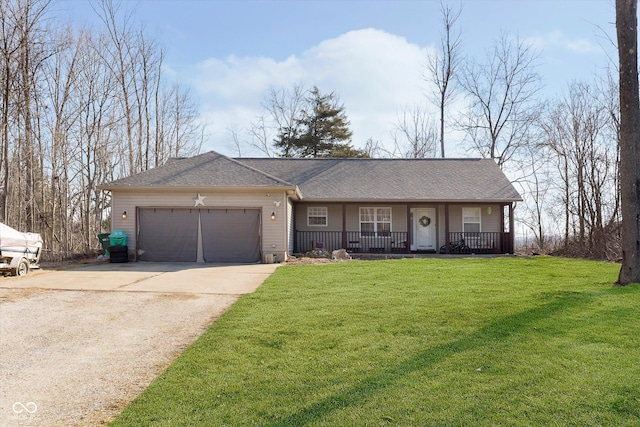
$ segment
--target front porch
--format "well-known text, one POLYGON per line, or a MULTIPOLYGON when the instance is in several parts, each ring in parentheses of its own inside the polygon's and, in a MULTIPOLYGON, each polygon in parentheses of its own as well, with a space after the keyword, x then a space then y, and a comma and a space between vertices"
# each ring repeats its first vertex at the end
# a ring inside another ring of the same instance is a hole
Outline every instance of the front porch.
POLYGON ((401 254, 430 253, 453 254, 502 254, 513 253, 512 237, 510 232, 447 232, 446 243, 437 250, 412 250, 410 245, 406 244, 409 240, 409 232, 390 232, 383 235, 369 235, 356 231, 296 231, 295 240, 295 253, 302 253, 316 249, 323 249, 330 252, 339 249, 346 249, 349 253, 370 254, 401 254))
POLYGON ((329 251, 344 249, 353 254, 508 254, 514 252, 513 219, 513 205, 509 203, 378 203, 346 203, 334 204, 300 203, 295 205, 292 235, 293 241, 293 253, 299 254, 316 249, 329 251))

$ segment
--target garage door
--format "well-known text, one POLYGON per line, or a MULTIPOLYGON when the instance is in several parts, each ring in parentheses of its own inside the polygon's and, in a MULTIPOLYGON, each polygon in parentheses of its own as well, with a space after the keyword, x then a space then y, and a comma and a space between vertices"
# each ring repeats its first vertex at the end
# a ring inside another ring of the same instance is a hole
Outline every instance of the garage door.
POLYGON ((212 209, 210 210, 201 210, 201 220, 203 255, 205 262, 255 262, 260 261, 259 241, 260 219, 260 211, 253 209, 212 209))
POLYGON ((142 208, 138 211, 138 259, 144 261, 195 262, 199 259, 209 262, 247 263, 260 261, 260 211, 256 209, 188 209, 142 208), (198 255, 199 238, 202 244, 198 255))

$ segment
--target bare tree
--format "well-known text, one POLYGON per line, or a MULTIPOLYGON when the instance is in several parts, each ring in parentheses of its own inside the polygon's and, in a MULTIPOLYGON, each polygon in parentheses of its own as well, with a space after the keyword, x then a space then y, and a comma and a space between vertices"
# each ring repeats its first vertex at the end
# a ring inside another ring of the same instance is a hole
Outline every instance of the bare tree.
POLYGON ((43 226, 40 230, 51 252, 68 254, 70 249, 66 231, 67 217, 68 196, 65 168, 69 167, 70 161, 68 155, 72 137, 71 132, 74 127, 79 116, 78 99, 79 88, 78 84, 79 64, 82 52, 87 50, 86 38, 90 33, 82 30, 76 37, 70 28, 65 28, 56 35, 62 46, 46 65, 45 77, 47 105, 46 112, 42 115, 50 137, 50 145, 43 150, 47 155, 46 161, 50 166, 49 185, 47 195, 48 201, 42 214, 43 226))
POLYGON ((455 79, 462 60, 460 52, 461 42, 461 33, 458 31, 454 31, 454 26, 461 14, 462 10, 462 6, 455 10, 441 2, 440 7, 444 26, 444 30, 440 40, 440 50, 434 55, 429 56, 427 60, 426 72, 424 78, 435 86, 431 93, 431 98, 436 106, 439 108, 440 128, 440 157, 445 158, 445 114, 447 105, 453 100, 456 94, 456 89, 454 85, 455 79))
POLYGON ((619 60, 620 126, 620 178, 622 213, 622 264, 617 283, 623 285, 640 282, 640 187, 640 102, 638 76, 637 0, 616 0, 616 24, 619 60))
POLYGON ((601 259, 609 257, 615 250, 609 247, 609 237, 619 217, 619 206, 617 169, 618 153, 616 146, 615 122, 610 109, 610 92, 604 92, 587 83, 573 82, 569 86, 567 95, 549 106, 547 115, 541 122, 541 126, 545 133, 544 149, 550 149, 545 155, 556 165, 559 195, 564 211, 564 233, 565 251, 571 243, 573 254, 601 259))
POLYGON ((397 116, 392 133, 393 140, 397 152, 401 153, 401 157, 408 158, 417 158, 434 157, 437 152, 436 145, 437 137, 436 135, 437 131, 425 108, 418 105, 411 108, 406 108, 397 116))
POLYGON ((112 110, 118 106, 117 89, 117 80, 101 57, 98 51, 103 45, 98 41, 94 44, 94 36, 87 34, 83 37, 85 42, 79 60, 78 82, 80 93, 77 106, 79 114, 74 134, 75 149, 72 154, 72 162, 69 167, 77 178, 75 191, 70 196, 76 198, 77 212, 80 217, 82 239, 80 243, 85 252, 90 251, 97 233, 101 227, 101 212, 105 207, 96 186, 109 179, 111 170, 115 168, 115 164, 118 160, 119 142, 110 135, 119 124, 112 114, 112 110))
POLYGON ((1 144, 2 190, 0 197, 2 212, 2 222, 8 222, 9 212, 10 173, 11 169, 10 160, 10 138, 12 109, 16 78, 16 68, 17 54, 19 50, 19 29, 16 22, 14 3, 1 1, 0 6, 0 54, 1 58, 0 71, 0 80, 2 87, 0 95, 1 124, 1 144))
POLYGON ((142 28, 135 29, 130 18, 121 19, 117 6, 109 0, 100 3, 97 8, 105 26, 104 33, 92 28, 73 31, 69 28, 54 28, 49 10, 50 0, 8 0, 0 2, 0 220, 14 227, 42 233, 45 238, 44 257, 63 257, 75 253, 88 253, 99 245, 95 235, 110 226, 106 221, 110 201, 108 195, 96 189, 98 184, 160 164, 169 157, 196 154, 202 142, 204 127, 198 120, 198 109, 185 88, 165 82, 162 76, 162 50, 154 40, 146 37, 142 28))
POLYGON ((13 201, 12 206, 17 208, 11 216, 20 227, 35 228, 36 220, 42 208, 42 155, 38 109, 38 104, 42 102, 39 86, 43 75, 43 65, 50 55, 55 46, 49 36, 45 14, 49 1, 41 0, 26 0, 22 1, 9 2, 8 10, 12 18, 12 24, 16 27, 17 47, 14 57, 13 91, 9 99, 14 102, 13 119, 13 135, 14 149, 12 158, 14 170, 21 171, 16 175, 15 184, 8 195, 13 201))
POLYGON ((538 55, 531 46, 522 41, 503 34, 488 53, 484 63, 470 62, 461 75, 460 82, 470 101, 469 108, 460 124, 470 140, 474 150, 484 157, 495 159, 501 167, 514 156, 528 139, 528 134, 541 113, 537 95, 541 87, 540 78, 536 71, 536 62, 538 55))
POLYGON ((103 57, 104 63, 109 67, 117 82, 119 94, 117 98, 121 104, 126 133, 126 151, 128 158, 128 173, 132 174, 141 171, 140 159, 136 159, 135 134, 135 118, 134 113, 135 109, 133 93, 133 80, 135 76, 135 59, 136 49, 134 45, 135 35, 132 29, 132 14, 126 14, 122 17, 119 11, 120 4, 109 0, 102 0, 97 6, 95 10, 102 21, 109 37, 103 48, 98 51, 103 57))
POLYGON ((231 149, 235 151, 237 157, 242 157, 242 149, 241 130, 237 124, 233 124, 227 128, 227 134, 229 135, 230 141, 229 145, 231 149))
POLYGON ((562 189, 562 194, 558 197, 563 207, 563 221, 564 225, 563 240, 566 251, 570 238, 571 211, 570 213, 571 177, 569 169, 569 158, 568 149, 560 142, 565 140, 564 127, 562 123, 564 112, 560 105, 557 104, 548 108, 549 112, 541 121, 541 126, 545 134, 546 141, 544 145, 552 151, 557 156, 553 158, 557 171, 556 180, 556 187, 562 189))
POLYGON ((152 98, 152 94, 160 79, 161 63, 163 56, 162 49, 157 46, 153 40, 149 40, 145 37, 143 32, 139 31, 136 36, 136 42, 137 52, 136 56, 138 65, 137 72, 137 77, 132 80, 136 99, 137 113, 137 157, 141 159, 141 166, 143 170, 150 169, 154 155, 152 151, 156 146, 152 140, 152 133, 151 129, 153 125, 152 114, 151 112, 154 107, 152 98))
POLYGON ((372 136, 366 140, 365 145, 364 152, 366 152, 369 158, 391 158, 395 157, 393 153, 386 149, 380 140, 375 140, 372 136))
POLYGON ((190 92, 179 83, 175 83, 170 88, 166 96, 166 100, 168 107, 170 121, 167 131, 169 138, 161 156, 163 163, 170 157, 188 156, 197 154, 201 150, 203 136, 205 131, 205 125, 197 122, 198 110, 198 106, 192 97, 190 92))
POLYGON ((155 107, 154 111, 155 121, 155 131, 154 140, 155 144, 154 149, 154 167, 157 167, 161 165, 160 160, 160 156, 161 148, 163 145, 165 137, 164 129, 165 123, 164 118, 165 120, 164 112, 160 101, 161 97, 162 81, 160 77, 162 64, 163 62, 164 54, 161 50, 156 64, 157 70, 157 76, 153 90, 154 101, 155 107))
POLYGON ((524 207, 518 219, 526 228, 533 232, 535 239, 535 244, 541 253, 545 253, 550 248, 548 243, 551 227, 547 223, 551 216, 548 210, 550 206, 550 199, 553 195, 554 179, 553 163, 549 154, 550 148, 542 144, 529 144, 524 150, 526 154, 518 162, 518 167, 522 172, 522 176, 514 184, 519 185, 522 190, 524 207))
POLYGON ((265 114, 263 114, 250 124, 248 131, 250 141, 249 145, 256 149, 268 157, 272 157, 272 138, 273 136, 271 126, 265 114))
POLYGON ((248 131, 251 138, 250 145, 269 157, 273 155, 272 151, 274 142, 281 132, 280 138, 284 138, 285 145, 291 145, 287 143, 297 136, 298 125, 297 121, 301 116, 306 100, 306 95, 308 91, 302 84, 297 83, 289 88, 280 88, 270 87, 261 103, 264 113, 252 122, 248 131))

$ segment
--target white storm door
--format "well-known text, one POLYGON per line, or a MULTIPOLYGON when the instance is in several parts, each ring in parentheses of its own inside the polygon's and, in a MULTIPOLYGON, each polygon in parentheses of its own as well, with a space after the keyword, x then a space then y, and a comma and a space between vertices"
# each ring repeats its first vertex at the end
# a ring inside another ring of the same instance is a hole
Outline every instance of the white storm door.
POLYGON ((436 213, 434 208, 421 208, 419 209, 413 209, 413 235, 412 250, 435 250, 436 220, 435 222, 436 213))

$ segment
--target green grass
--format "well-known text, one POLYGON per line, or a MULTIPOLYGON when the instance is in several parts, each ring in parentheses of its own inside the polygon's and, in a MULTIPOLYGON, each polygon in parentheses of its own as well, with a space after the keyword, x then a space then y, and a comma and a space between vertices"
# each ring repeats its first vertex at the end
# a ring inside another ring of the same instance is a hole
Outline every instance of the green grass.
POLYGON ((243 297, 226 313, 159 378, 116 419, 112 426, 478 426, 559 425, 563 426, 640 425, 640 286, 614 287, 619 265, 604 263, 543 257, 533 258, 461 259, 428 259, 350 262, 326 265, 282 266, 256 293, 243 297))

